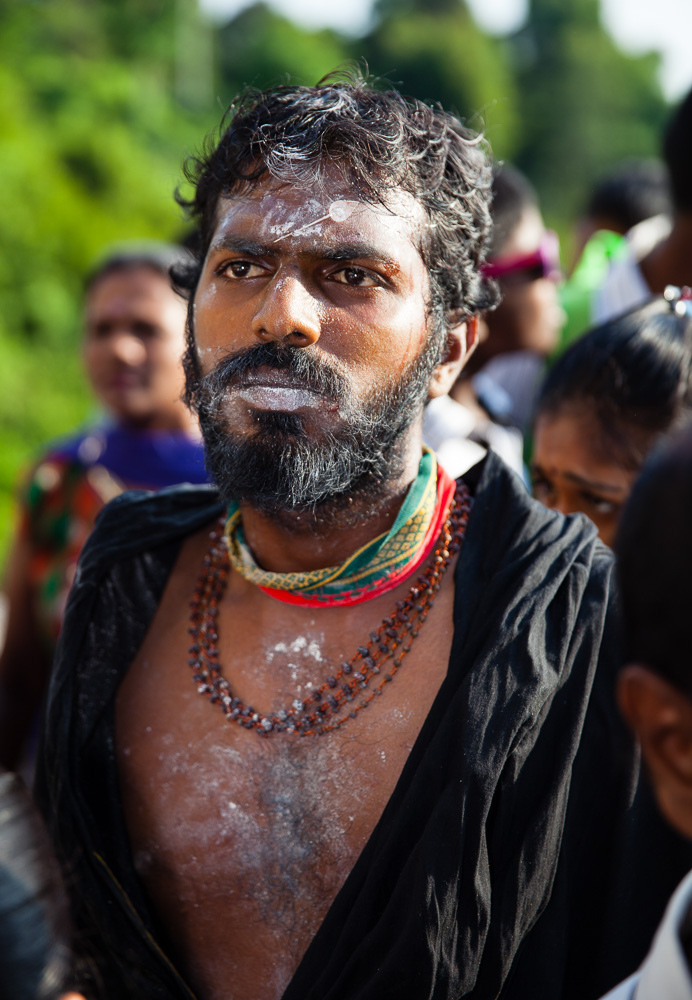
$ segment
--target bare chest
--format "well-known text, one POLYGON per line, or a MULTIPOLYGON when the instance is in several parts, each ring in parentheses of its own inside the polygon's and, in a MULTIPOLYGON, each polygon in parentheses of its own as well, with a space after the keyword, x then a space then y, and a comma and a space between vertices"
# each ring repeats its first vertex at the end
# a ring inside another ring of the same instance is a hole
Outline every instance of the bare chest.
MULTIPOLYGON (((116 740, 123 801, 136 867, 172 941, 179 949, 181 969, 204 1000, 233 996, 235 1000, 280 997, 377 822, 393 790, 446 671, 451 641, 451 587, 444 589, 399 673, 381 696, 338 731, 308 738, 279 732, 267 738, 227 722, 220 709, 198 693, 187 663, 187 600, 190 575, 174 573, 152 627, 119 692, 116 714, 116 740)), ((262 711, 274 711, 309 692, 368 635, 368 612, 324 618, 273 603, 268 605, 228 607, 220 617, 219 646, 225 675, 238 695, 262 711)))

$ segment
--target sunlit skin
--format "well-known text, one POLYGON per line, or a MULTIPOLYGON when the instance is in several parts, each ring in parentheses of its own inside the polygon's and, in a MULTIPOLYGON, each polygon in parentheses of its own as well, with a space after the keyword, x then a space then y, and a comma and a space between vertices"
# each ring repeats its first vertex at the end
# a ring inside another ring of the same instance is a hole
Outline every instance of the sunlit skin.
POLYGON ((181 399, 184 383, 181 359, 184 348, 186 302, 172 290, 169 280, 150 267, 138 267, 114 271, 98 278, 89 291, 85 309, 85 333, 83 351, 86 371, 96 396, 109 412, 125 423, 144 430, 192 430, 196 424, 181 399))
MULTIPOLYGON (((259 342, 280 341, 309 350, 340 370, 348 379, 357 395, 365 399, 374 384, 387 385, 397 381, 421 350, 428 331, 428 275, 417 246, 420 227, 425 224, 421 207, 403 191, 389 199, 392 211, 357 200, 348 218, 339 223, 327 215, 333 201, 354 199, 354 192, 336 182, 323 195, 306 197, 304 190, 266 180, 242 198, 220 199, 217 225, 195 297, 194 317, 198 355, 202 371, 209 371, 225 353, 245 349, 259 342)), ((421 449, 420 426, 414 426, 409 436, 404 473, 399 483, 392 483, 378 513, 362 526, 362 536, 332 534, 315 548, 314 524, 300 532, 300 515, 289 515, 290 531, 250 509, 243 509, 244 533, 259 563, 269 570, 284 571, 322 567, 343 560, 359 545, 390 527, 404 493, 416 473, 421 449)), ((225 415, 236 433, 254 434, 253 411, 260 407, 286 409, 286 401, 277 401, 277 373, 270 371, 257 377, 271 392, 251 398, 236 387, 229 392, 225 415)), ((449 390, 450 372, 458 370, 475 338, 475 322, 452 331, 446 363, 439 367, 430 390, 433 397, 449 390)), ((308 433, 324 434, 342 421, 338 408, 315 396, 309 405, 289 405, 300 410, 308 433)))
POLYGON ((607 545, 612 546, 622 507, 630 492, 637 472, 621 465, 601 447, 602 433, 598 422, 585 407, 570 406, 553 413, 540 414, 536 422, 534 436, 534 452, 531 470, 534 496, 548 507, 566 514, 581 512, 587 515, 598 528, 599 536, 607 545))
MULTIPOLYGON (((184 541, 152 625, 119 690, 116 708, 116 749, 126 821, 139 875, 175 949, 176 963, 198 997, 208 1000, 279 1000, 385 807, 447 670, 452 639, 454 587, 451 567, 425 624, 425 639, 415 643, 394 683, 344 728, 313 738, 258 739, 255 733, 227 724, 221 712, 196 692, 187 664, 189 600, 209 539, 207 527, 184 541)), ((195 298, 195 331, 201 366, 207 372, 222 355, 278 339, 313 352, 341 370, 359 396, 396 380, 421 349, 428 332, 428 276, 417 246, 423 211, 403 194, 391 200, 393 214, 361 204, 345 221, 321 220, 334 200, 359 196, 336 182, 321 196, 308 188, 266 182, 223 203, 195 298)), ((218 610, 219 658, 232 689, 260 711, 277 711, 348 656, 408 591, 407 583, 373 600, 351 606, 315 609, 279 603, 232 571, 218 610)), ((419 463, 422 415, 405 435, 405 473, 372 502, 372 516, 361 524, 341 526, 337 515, 326 532, 315 515, 289 512, 271 520, 243 507, 244 534, 258 562, 270 569, 295 571, 337 563, 389 526, 419 463)), ((314 439, 343 420, 338 407, 277 382, 277 372, 260 372, 249 393, 240 385, 229 389, 226 414, 241 434, 253 435, 253 412, 260 408, 301 408, 306 434, 314 439)), ((467 328, 463 324, 450 331, 447 355, 433 377, 431 393, 446 392, 462 367, 467 347, 467 328)))

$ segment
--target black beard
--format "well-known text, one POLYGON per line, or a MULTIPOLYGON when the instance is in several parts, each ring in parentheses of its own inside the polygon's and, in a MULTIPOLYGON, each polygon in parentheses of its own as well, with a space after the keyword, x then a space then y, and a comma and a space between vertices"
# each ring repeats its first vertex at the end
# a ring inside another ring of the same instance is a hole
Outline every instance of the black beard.
POLYGON ((350 509, 387 492, 386 484, 400 480, 404 463, 405 432, 420 415, 428 396, 431 376, 441 357, 440 339, 431 334, 421 352, 397 383, 374 391, 364 403, 356 398, 347 379, 340 371, 315 358, 308 350, 272 343, 258 345, 223 359, 206 375, 199 374, 192 347, 186 359, 187 397, 197 411, 205 444, 207 465, 224 500, 246 503, 265 515, 321 509, 350 509), (297 386, 320 393, 337 402, 343 421, 338 430, 308 437, 300 414, 258 411, 255 420, 256 432, 250 437, 237 438, 222 413, 229 386, 242 380, 243 374, 263 367, 279 369, 297 386))

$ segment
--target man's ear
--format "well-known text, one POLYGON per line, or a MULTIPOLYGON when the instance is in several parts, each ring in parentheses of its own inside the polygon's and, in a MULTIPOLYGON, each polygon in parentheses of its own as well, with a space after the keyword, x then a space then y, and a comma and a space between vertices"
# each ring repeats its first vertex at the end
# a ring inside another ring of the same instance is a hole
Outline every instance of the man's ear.
POLYGON ((477 316, 472 316, 450 327, 447 334, 447 344, 445 353, 442 360, 433 373, 430 386, 429 398, 435 398, 447 394, 456 381, 461 371, 477 344, 479 327, 477 316))
POLYGON ((660 809, 668 821, 683 834, 692 838, 692 699, 645 666, 636 664, 625 667, 618 676, 617 695, 620 709, 639 741, 660 809))

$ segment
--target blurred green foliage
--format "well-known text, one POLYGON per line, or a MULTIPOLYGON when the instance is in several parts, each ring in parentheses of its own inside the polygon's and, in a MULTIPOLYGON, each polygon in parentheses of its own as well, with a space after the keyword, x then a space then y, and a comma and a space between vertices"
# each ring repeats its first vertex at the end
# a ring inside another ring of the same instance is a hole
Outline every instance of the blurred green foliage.
POLYGON ((510 63, 503 47, 498 41, 484 34, 474 21, 464 3, 459 0, 427 0, 418 3, 404 0, 400 3, 381 2, 378 7, 381 19, 361 45, 361 51, 372 71, 382 75, 404 92, 429 102, 438 102, 447 110, 453 111, 473 127, 485 130, 496 155, 500 157, 511 155, 515 147, 518 124, 517 92, 510 63))
POLYGON ((257 3, 241 12, 232 22, 219 28, 216 34, 215 44, 218 91, 225 107, 244 86, 264 87, 289 81, 310 86, 336 67, 352 58, 354 54, 350 43, 330 30, 308 32, 274 11, 264 3, 257 3))
POLYGON ((620 53, 599 23, 597 0, 531 0, 528 24, 512 38, 490 38, 476 25, 463 0, 377 0, 372 30, 360 39, 299 27, 260 2, 221 26, 204 21, 194 0, 0 0, 0 190, 4 209, 0 216, 0 428, 0 559, 11 531, 11 490, 18 474, 44 440, 68 431, 88 415, 92 403, 82 377, 78 349, 82 281, 94 258, 108 242, 149 237, 176 239, 185 226, 171 193, 181 181, 180 163, 218 123, 223 109, 244 83, 259 86, 290 80, 310 84, 346 60, 363 60, 383 84, 457 111, 471 126, 484 127, 497 156, 516 160, 537 185, 552 223, 565 228, 580 205, 590 182, 617 158, 655 153, 666 108, 656 80, 657 57, 629 58, 620 53))
POLYGON ((588 186, 602 173, 617 162, 631 156, 657 156, 667 109, 656 77, 660 58, 652 53, 635 59, 620 52, 599 22, 599 0, 530 0, 529 22, 512 40, 517 83, 522 103, 522 128, 513 159, 529 175, 539 191, 544 211, 559 223, 574 217, 581 208, 588 186))
POLYGON ((185 20, 188 42, 211 31, 199 18, 195 0, 176 0, 175 4, 153 0, 18 0, 0 0, 0 135, 2 142, 0 177, 3 211, 0 215, 0 418, 0 557, 4 552, 10 527, 11 494, 19 471, 27 466, 42 441, 66 432, 84 420, 93 405, 81 372, 79 353, 80 312, 83 280, 95 257, 107 243, 138 238, 178 239, 184 229, 182 214, 170 195, 181 179, 179 164, 217 120, 210 77, 204 106, 193 106, 195 87, 185 88, 185 75, 194 71, 178 55, 186 42, 176 32, 181 18, 185 20))

